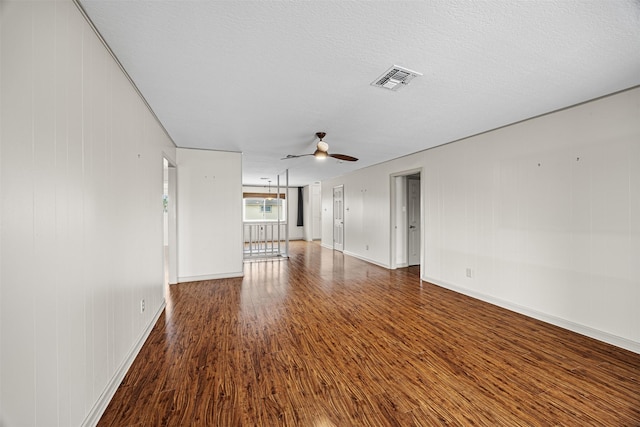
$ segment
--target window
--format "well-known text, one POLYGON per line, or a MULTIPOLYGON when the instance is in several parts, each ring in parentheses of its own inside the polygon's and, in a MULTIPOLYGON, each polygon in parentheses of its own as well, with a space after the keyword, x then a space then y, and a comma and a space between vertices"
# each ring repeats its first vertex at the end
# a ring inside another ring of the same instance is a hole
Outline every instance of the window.
POLYGON ((246 222, 257 221, 255 222, 271 221, 275 222, 279 220, 282 222, 286 222, 286 201, 281 193, 280 198, 275 198, 276 194, 246 194, 245 192, 243 199, 243 220, 246 222))

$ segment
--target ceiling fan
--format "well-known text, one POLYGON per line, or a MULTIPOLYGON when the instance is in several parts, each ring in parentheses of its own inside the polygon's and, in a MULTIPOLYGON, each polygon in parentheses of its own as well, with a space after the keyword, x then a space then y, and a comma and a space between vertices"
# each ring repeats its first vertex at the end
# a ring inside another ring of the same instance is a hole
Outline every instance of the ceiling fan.
POLYGON ((328 157, 336 158, 336 159, 344 161, 357 161, 358 159, 354 157, 348 155, 342 154, 332 154, 327 151, 329 147, 327 143, 322 140, 326 136, 326 132, 317 132, 316 135, 319 139, 316 149, 313 154, 293 155, 288 155, 284 158, 282 160, 301 157, 306 156, 313 156, 319 159, 324 159, 328 157))

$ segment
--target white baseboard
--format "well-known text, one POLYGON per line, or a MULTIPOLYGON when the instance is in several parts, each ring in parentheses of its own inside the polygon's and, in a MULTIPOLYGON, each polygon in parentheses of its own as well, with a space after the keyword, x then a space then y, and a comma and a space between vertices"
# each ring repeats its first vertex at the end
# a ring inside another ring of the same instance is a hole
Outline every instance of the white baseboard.
POLYGON ((164 301, 149 324, 145 329, 109 382, 102 393, 89 412, 82 424, 82 427, 95 427, 98 423, 103 414, 125 376, 157 322, 166 305, 164 301))
POLYGON ((640 354, 640 343, 580 324, 561 318, 544 313, 481 293, 477 292, 435 279, 423 276, 422 280, 442 287, 495 305, 527 316, 577 333, 630 351, 635 353, 640 354))
POLYGON ((350 256, 354 257, 372 264, 382 267, 386 269, 390 269, 389 265, 387 264, 380 263, 376 261, 360 255, 352 252, 346 251, 343 252, 343 253, 350 256))
MULTIPOLYGON (((343 254, 354 257, 372 264, 382 267, 386 269, 390 269, 389 265, 387 264, 380 263, 374 260, 346 250, 345 251, 344 249, 343 254)), ((325 248, 330 250, 334 250, 333 246, 330 246, 323 243, 321 243, 321 246, 325 248)))
POLYGON ((208 275, 190 276, 182 277, 178 277, 178 283, 182 283, 200 281, 220 279, 230 278, 243 277, 244 273, 242 271, 238 272, 233 272, 217 274, 208 275))

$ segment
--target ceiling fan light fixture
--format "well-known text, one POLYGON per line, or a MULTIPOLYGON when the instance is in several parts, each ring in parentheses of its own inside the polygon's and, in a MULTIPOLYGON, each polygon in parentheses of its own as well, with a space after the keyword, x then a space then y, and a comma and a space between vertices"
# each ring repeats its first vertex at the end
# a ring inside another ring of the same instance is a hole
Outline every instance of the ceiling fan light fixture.
POLYGON ((317 149, 323 152, 327 152, 329 147, 327 143, 321 140, 317 143, 317 149))
POLYGON ((313 154, 317 159, 326 159, 327 157, 328 156, 326 151, 320 150, 320 148, 317 148, 313 154))

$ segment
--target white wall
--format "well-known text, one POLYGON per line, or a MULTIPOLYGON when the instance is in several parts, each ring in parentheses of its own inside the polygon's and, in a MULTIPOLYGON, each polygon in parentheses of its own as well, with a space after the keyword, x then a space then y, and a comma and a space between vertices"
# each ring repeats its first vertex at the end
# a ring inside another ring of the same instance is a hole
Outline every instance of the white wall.
POLYGON ((321 227, 322 216, 321 193, 321 183, 315 183, 308 186, 309 196, 309 202, 310 220, 308 223, 311 232, 309 233, 311 238, 310 240, 317 240, 321 239, 322 225, 321 227))
POLYGON ((237 153, 190 149, 177 149, 177 171, 178 197, 177 206, 178 228, 178 282, 184 282, 229 277, 243 276, 242 232, 242 173, 241 154, 237 153))
POLYGON ((408 266, 408 227, 407 204, 407 180, 406 176, 397 176, 393 178, 393 184, 395 187, 395 201, 392 201, 392 208, 394 212, 392 227, 396 238, 392 241, 395 246, 395 261, 394 259, 395 266, 402 267, 408 266))
POLYGON ((390 191, 392 179, 391 175, 401 172, 419 169, 423 160, 421 155, 413 155, 401 159, 358 170, 348 175, 322 182, 322 246, 333 248, 333 187, 344 184, 344 252, 379 265, 389 268, 391 252, 391 217, 390 191))
MULTIPOLYGON (((369 168, 323 183, 323 229, 328 230, 331 224, 331 190, 334 185, 345 184, 345 205, 352 208, 345 216, 345 251, 383 265, 389 265, 389 174, 422 166, 423 212, 423 273, 424 279, 635 351, 640 351, 640 277, 635 270, 640 252, 640 87, 628 91, 369 168), (466 268, 472 268, 472 278, 466 277, 466 268)), ((331 234, 323 231, 323 245, 331 246, 331 234)))
MULTIPOLYGON (((290 187, 287 196, 286 194, 287 216, 287 224, 289 231, 289 240, 300 240, 304 238, 304 226, 297 227, 298 198, 298 187, 290 187)), ((252 186, 245 186, 242 190, 243 192, 266 193, 267 189, 266 187, 252 186)), ((284 187, 280 187, 280 193, 286 193, 286 188, 284 187)), ((276 192, 276 187, 271 186, 271 191, 274 195, 276 192)), ((305 217, 306 222, 306 214, 304 211, 305 217)))
POLYGON ((321 239, 321 224, 322 216, 321 193, 321 183, 314 183, 303 188, 304 194, 304 222, 303 239, 307 241, 317 240, 321 239))
POLYGON ((310 186, 305 186, 303 189, 304 220, 303 235, 303 240, 308 241, 312 241, 313 227, 312 222, 311 199, 311 190, 310 186))
POLYGON ((0 203, 0 426, 73 426, 94 424, 163 306, 162 213, 163 152, 175 157, 175 148, 72 1, 0 2, 0 203), (140 299, 145 299, 147 309, 141 314, 140 299))

